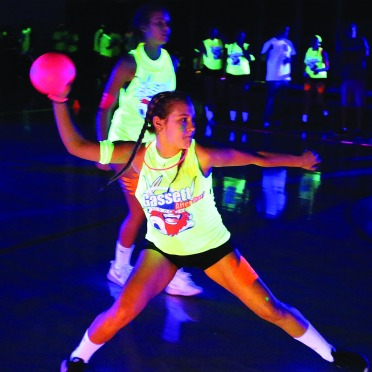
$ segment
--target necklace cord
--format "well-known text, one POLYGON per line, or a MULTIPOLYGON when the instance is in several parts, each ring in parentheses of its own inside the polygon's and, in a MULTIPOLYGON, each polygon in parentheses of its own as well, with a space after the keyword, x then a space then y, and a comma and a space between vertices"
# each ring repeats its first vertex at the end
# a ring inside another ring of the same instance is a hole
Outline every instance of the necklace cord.
POLYGON ((187 154, 188 150, 186 150, 181 153, 181 156, 177 163, 174 164, 166 168, 154 168, 150 166, 146 163, 145 158, 144 159, 144 163, 149 169, 157 171, 163 171, 168 170, 177 166, 183 162, 187 154))

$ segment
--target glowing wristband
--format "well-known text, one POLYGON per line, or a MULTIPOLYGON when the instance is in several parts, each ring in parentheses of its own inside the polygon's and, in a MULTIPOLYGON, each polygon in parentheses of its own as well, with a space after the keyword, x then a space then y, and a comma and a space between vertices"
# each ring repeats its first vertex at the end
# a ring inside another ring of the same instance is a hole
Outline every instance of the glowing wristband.
POLYGON ((99 163, 102 164, 109 164, 111 160, 114 147, 113 143, 109 140, 105 140, 103 141, 99 141, 100 145, 100 158, 99 163))
POLYGON ((48 94, 47 96, 51 101, 59 103, 63 103, 69 100, 68 99, 67 97, 60 97, 52 94, 48 94))
POLYGON ((109 109, 116 100, 114 96, 108 93, 103 93, 102 99, 101 100, 99 106, 100 109, 109 109))

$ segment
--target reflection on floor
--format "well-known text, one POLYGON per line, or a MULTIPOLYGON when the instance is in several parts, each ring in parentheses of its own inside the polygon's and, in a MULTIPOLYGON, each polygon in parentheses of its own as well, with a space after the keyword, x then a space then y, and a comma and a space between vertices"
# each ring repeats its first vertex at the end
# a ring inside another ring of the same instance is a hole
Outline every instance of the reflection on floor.
MULTIPOLYGON (((41 372, 58 371, 60 362, 77 344, 93 318, 112 303, 121 289, 105 279, 113 255, 117 231, 126 209, 119 187, 115 184, 99 192, 110 176, 87 162, 67 155, 58 138, 51 110, 37 112, 7 114, 0 117, 2 161, 1 204, 1 276, 2 310, 0 371, 14 371, 41 372)), ((291 168, 263 169, 253 166, 214 170, 214 186, 216 201, 225 222, 233 234, 235 243, 275 294, 281 299, 301 310, 331 343, 362 352, 372 358, 371 284, 370 279, 372 256, 372 160, 371 147, 331 140, 309 133, 250 130, 245 128, 246 141, 232 144, 237 147, 299 153, 307 147, 321 153, 324 162, 315 173, 291 168)), ((163 293, 153 300, 140 316, 93 356, 92 365, 97 372, 149 371, 153 372, 184 371, 313 372, 338 370, 282 331, 258 319, 236 299, 212 282, 200 271, 188 267, 194 281, 205 289, 202 295, 188 298, 170 296, 163 293)), ((197 133, 198 140, 207 144, 227 145, 229 131, 221 125, 210 137, 204 137, 205 127, 201 126, 197 133)), ((88 135, 93 133, 94 120, 91 115, 80 116, 81 130, 88 135)), ((136 245, 143 245, 143 231, 136 245)))

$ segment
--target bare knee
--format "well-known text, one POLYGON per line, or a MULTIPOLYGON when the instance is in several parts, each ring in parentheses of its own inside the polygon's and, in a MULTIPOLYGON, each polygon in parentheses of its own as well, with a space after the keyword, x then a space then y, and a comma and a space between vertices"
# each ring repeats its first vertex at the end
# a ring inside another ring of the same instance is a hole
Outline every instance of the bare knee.
POLYGON ((134 313, 129 310, 131 309, 125 308, 119 308, 115 313, 114 318, 116 319, 114 320, 117 324, 118 328, 121 328, 128 324, 134 317, 134 313))
POLYGON ((97 316, 91 325, 89 329, 89 336, 91 341, 97 344, 102 344, 106 342, 112 338, 115 334, 128 324, 134 317, 134 313, 123 307, 119 307, 116 302, 111 308, 97 316))
POLYGON ((256 313, 258 316, 267 321, 274 324, 279 325, 287 316, 289 312, 288 307, 284 304, 279 301, 271 299, 269 299, 269 300, 265 302, 263 306, 260 307, 256 313))
POLYGON ((115 303, 107 312, 106 315, 110 320, 110 322, 117 331, 124 327, 138 315, 139 311, 136 311, 135 308, 128 306, 119 306, 121 305, 115 303))

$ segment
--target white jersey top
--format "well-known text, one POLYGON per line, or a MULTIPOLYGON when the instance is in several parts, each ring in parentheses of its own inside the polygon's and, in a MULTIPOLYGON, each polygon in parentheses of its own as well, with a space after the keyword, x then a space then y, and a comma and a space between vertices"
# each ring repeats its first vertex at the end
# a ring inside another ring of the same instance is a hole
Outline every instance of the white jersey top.
MULTIPOLYGON (((157 60, 153 60, 148 57, 144 49, 144 43, 140 43, 137 48, 128 53, 134 56, 137 66, 134 78, 126 88, 121 88, 119 96, 119 106, 114 113, 109 131, 108 138, 111 141, 122 140, 137 141, 142 128, 144 124, 144 120, 150 100, 155 94, 165 91, 173 91, 176 87, 176 77, 173 62, 168 52, 164 49, 161 50, 160 56, 157 60)), ((149 140, 155 136, 146 131, 143 143, 149 140)))
POLYGON ((279 39, 275 37, 264 43, 261 54, 267 53, 266 70, 266 81, 284 81, 282 80, 291 81, 291 62, 285 62, 286 59, 290 58, 296 54, 296 52, 292 42, 285 38, 279 39))
POLYGON ((201 172, 195 149, 195 139, 191 144, 177 174, 178 164, 182 155, 181 151, 170 159, 164 159, 158 153, 156 147, 156 139, 147 146, 147 148, 137 187, 135 194, 143 209, 147 218, 147 230, 146 239, 152 242, 157 248, 166 253, 181 256, 201 253, 220 246, 228 241, 230 237, 230 233, 222 222, 221 216, 216 208, 212 184, 212 173, 206 177, 201 172))

